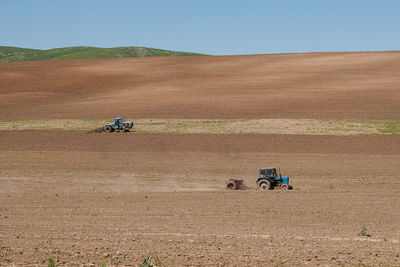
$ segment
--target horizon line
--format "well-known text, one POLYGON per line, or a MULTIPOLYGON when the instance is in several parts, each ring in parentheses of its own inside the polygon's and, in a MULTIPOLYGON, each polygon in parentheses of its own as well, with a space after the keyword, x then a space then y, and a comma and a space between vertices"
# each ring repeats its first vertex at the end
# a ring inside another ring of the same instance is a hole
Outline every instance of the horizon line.
POLYGON ((368 53, 375 52, 400 52, 400 49, 386 50, 342 50, 344 51, 336 50, 312 51, 305 51, 283 52, 277 52, 255 53, 233 54, 204 54, 200 52, 187 51, 179 50, 173 50, 169 49, 152 47, 148 46, 134 46, 136 45, 118 46, 104 47, 84 45, 69 46, 61 47, 48 48, 44 49, 40 48, 32 48, 24 47, 9 45, 0 45, 0 47, 8 47, 24 49, 28 49, 44 51, 56 49, 85 47, 88 48, 110 49, 117 48, 125 48, 132 47, 164 50, 176 52, 194 53, 206 56, 238 56, 243 55, 243 56, 247 55, 251 56, 252 55, 268 55, 291 54, 301 54, 324 53, 365 53, 370 52, 368 53))

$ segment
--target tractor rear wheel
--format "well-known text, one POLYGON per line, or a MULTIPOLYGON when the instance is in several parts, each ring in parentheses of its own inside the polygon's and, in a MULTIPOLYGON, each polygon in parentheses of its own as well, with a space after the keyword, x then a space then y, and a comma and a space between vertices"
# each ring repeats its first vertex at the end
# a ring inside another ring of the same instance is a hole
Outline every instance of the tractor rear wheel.
POLYGON ((112 126, 106 125, 104 128, 105 131, 109 133, 114 131, 114 128, 112 126))
POLYGON ((262 180, 258 182, 258 185, 261 190, 271 190, 272 188, 271 182, 268 180, 262 180))

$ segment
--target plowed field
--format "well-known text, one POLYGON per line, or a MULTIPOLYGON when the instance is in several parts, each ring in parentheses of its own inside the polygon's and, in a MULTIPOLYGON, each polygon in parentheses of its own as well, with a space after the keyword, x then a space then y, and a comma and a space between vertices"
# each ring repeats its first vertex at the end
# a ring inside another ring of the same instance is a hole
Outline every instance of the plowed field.
POLYGON ((49 258, 61 266, 87 265, 102 266, 138 266, 148 256, 156 266, 204 266, 351 265, 400 265, 400 140, 398 136, 359 135, 357 131, 351 135, 319 132, 316 136, 315 123, 299 129, 294 127, 296 120, 303 123, 309 119, 325 119, 392 120, 395 128, 400 114, 400 52, 371 53, 331 53, 210 57, 122 59, 12 63, 0 64, 0 121, 0 157, 0 265, 47 265, 49 258), (175 119, 166 131, 101 134, 72 129, 83 119, 111 119, 118 115, 148 123, 154 119, 156 124, 164 119, 175 119), (259 167, 280 166, 282 174, 289 177, 294 191, 259 191, 255 184, 259 167), (206 119, 245 119, 252 120, 217 133, 217 123, 207 134, 206 119), (223 188, 228 178, 243 179, 250 189, 245 191, 228 191, 223 188), (279 134, 269 131, 269 122, 289 121, 287 128, 280 126, 279 134), (195 130, 184 128, 180 123, 186 119, 202 119, 195 130), (70 128, 61 130, 48 124, 64 118, 70 128), (41 119, 52 119, 44 124, 49 130, 32 130, 41 119), (253 132, 247 128, 264 122, 253 132), (170 130, 178 124, 182 132, 170 130))
POLYGON ((114 59, 9 63, 0 63, 0 119, 89 118, 111 118, 122 113, 129 118, 210 118, 306 118, 383 119, 398 119, 400 115, 399 105, 400 101, 399 86, 400 52, 372 52, 368 53, 323 53, 243 56, 151 58, 114 59))

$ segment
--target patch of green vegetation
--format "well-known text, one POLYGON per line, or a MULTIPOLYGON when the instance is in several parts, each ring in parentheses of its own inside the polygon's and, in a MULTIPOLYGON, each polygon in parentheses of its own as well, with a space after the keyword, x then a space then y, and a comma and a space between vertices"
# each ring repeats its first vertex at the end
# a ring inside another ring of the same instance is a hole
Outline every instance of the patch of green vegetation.
POLYGON ((49 258, 48 261, 48 267, 56 267, 59 265, 56 265, 54 260, 51 258, 49 258))
POLYGON ((365 225, 363 226, 362 227, 359 234, 358 235, 358 236, 362 236, 371 237, 371 235, 368 231, 365 225))
POLYGON ((355 122, 360 123, 372 128, 377 128, 381 134, 388 135, 399 136, 400 134, 400 120, 350 120, 350 122, 355 122))
POLYGON ((399 136, 400 134, 400 120, 391 120, 389 121, 385 121, 384 126, 385 124, 385 129, 379 130, 383 133, 392 135, 397 136, 399 136))
POLYGON ((12 249, 7 247, 3 247, 5 248, 0 248, 0 256, 5 257, 6 257, 14 253, 12 249))
POLYGON ((155 266, 161 266, 159 267, 163 266, 163 262, 156 254, 153 259, 154 259, 154 262, 155 266))
POLYGON ((150 257, 148 257, 144 259, 142 264, 139 265, 139 267, 152 267, 156 266, 152 263, 152 258, 150 257))
POLYGON ((215 124, 220 125, 218 124, 225 123, 234 122, 234 120, 226 119, 222 120, 206 120, 199 122, 204 125, 210 124, 215 125, 215 124))
POLYGON ((320 121, 325 121, 335 123, 333 124, 345 125, 349 127, 347 128, 334 128, 342 131, 357 129, 357 127, 355 126, 351 126, 351 124, 360 124, 365 128, 373 129, 377 129, 379 133, 365 134, 368 135, 383 135, 400 136, 400 120, 366 120, 346 119, 323 119, 320 121))
POLYGON ((203 54, 175 51, 151 48, 143 47, 137 47, 133 46, 127 47, 103 48, 82 46, 76 47, 72 47, 58 48, 46 50, 32 49, 0 46, 0 62, 36 61, 37 60, 55 60, 78 59, 88 58, 92 59, 99 58, 115 58, 138 57, 147 57, 192 56, 198 56, 203 54))
MULTIPOLYGON (((38 120, 1 120, 0 123, 21 123, 28 122, 32 123, 40 121, 38 120)), ((42 119, 44 120, 39 120, 42 121, 46 121, 49 119, 42 119)))

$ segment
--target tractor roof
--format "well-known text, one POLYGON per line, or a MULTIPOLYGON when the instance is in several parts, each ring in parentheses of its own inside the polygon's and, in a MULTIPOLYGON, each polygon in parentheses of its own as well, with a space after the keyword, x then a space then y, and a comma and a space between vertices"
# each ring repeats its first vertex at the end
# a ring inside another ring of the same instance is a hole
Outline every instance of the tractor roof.
POLYGON ((263 168, 260 168, 260 170, 263 169, 277 169, 274 167, 267 167, 263 168))

